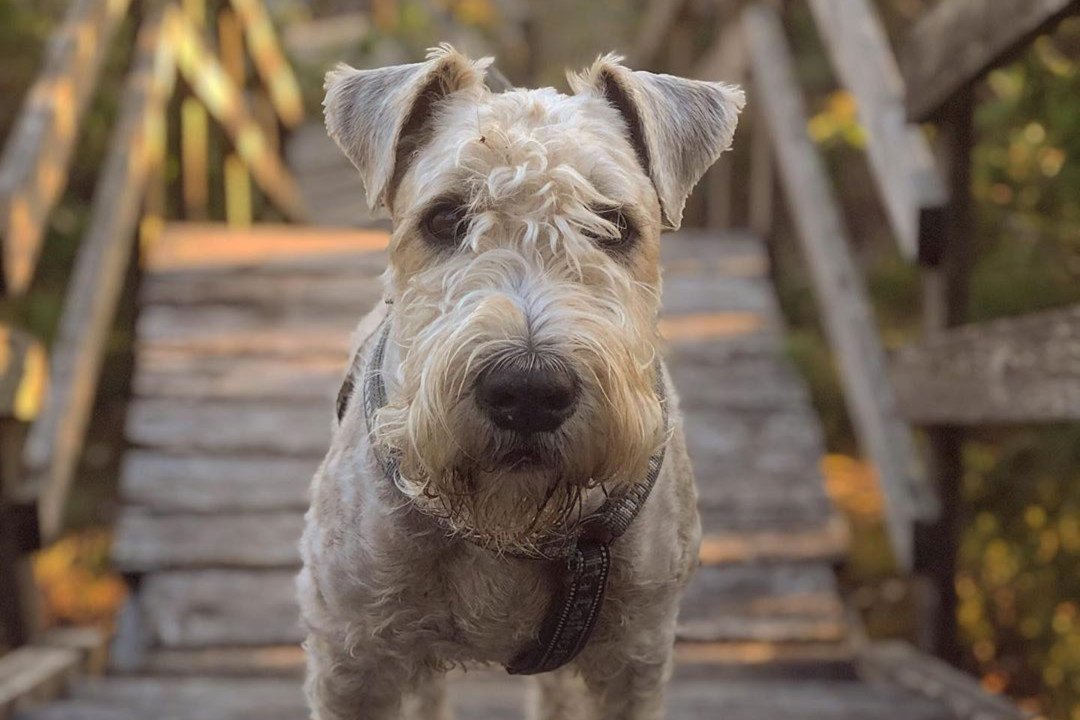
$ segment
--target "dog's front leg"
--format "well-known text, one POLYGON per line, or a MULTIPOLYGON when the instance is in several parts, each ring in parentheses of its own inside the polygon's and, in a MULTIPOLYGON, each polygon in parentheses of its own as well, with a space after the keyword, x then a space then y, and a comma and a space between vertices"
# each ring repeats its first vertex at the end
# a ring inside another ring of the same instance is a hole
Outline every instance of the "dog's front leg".
POLYGON ((661 720, 665 717, 664 706, 664 692, 672 671, 675 633, 674 610, 647 614, 634 619, 642 624, 628 626, 626 637, 612 643, 586 649, 578 663, 595 705, 595 720, 661 720))
POLYGON ((308 658, 308 669, 305 691, 311 711, 311 720, 398 720, 402 711, 402 703, 410 674, 396 658, 347 653, 344 648, 317 635, 309 635, 305 645, 308 658))

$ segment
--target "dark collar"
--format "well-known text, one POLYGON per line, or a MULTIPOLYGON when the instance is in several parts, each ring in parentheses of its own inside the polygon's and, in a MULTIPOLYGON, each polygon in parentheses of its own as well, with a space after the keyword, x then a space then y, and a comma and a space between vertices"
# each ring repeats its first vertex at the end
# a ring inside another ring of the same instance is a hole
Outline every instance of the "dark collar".
MULTIPOLYGON (((510 674, 532 674, 554 670, 571 661, 583 648, 594 629, 602 604, 611 562, 610 545, 624 534, 645 504, 658 478, 665 456, 666 442, 650 459, 646 477, 621 495, 608 497, 598 510, 580 521, 573 532, 538 544, 536 551, 528 553, 508 553, 515 556, 548 562, 555 577, 558 596, 553 600, 534 643, 514 658, 506 668, 510 674)), ((363 371, 363 400, 366 423, 370 433, 375 413, 388 402, 382 371, 391 325, 389 311, 379 327, 367 367, 363 371)), ((358 351, 336 399, 339 422, 343 416, 355 391, 356 379, 361 373, 362 351, 358 351)), ((396 488, 401 478, 397 460, 392 455, 374 451, 386 477, 396 488)), ((656 391, 662 406, 664 427, 669 422, 662 369, 657 362, 656 391)), ((472 542, 486 548, 483 539, 466 536, 472 542)))

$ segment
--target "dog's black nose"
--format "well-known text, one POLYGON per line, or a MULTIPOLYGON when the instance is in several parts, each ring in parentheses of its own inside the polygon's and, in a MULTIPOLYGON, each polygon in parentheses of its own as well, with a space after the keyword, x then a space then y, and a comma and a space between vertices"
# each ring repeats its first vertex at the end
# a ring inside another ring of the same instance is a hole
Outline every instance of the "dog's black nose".
POLYGON ((573 372, 563 367, 554 365, 523 368, 510 365, 500 365, 484 372, 477 381, 476 396, 479 405, 497 427, 522 433, 550 432, 558 429, 573 412, 578 398, 578 384, 573 372))

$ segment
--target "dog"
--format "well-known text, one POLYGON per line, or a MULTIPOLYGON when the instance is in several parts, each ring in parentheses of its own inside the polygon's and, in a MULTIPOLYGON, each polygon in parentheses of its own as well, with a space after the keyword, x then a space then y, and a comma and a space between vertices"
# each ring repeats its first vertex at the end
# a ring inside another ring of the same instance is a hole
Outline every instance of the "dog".
POLYGON ((361 321, 354 338, 354 360, 340 392, 331 446, 313 481, 301 548, 303 567, 297 582, 308 662, 306 694, 316 720, 382 720, 402 717, 449 718, 441 678, 452 667, 500 663, 514 673, 538 675, 536 717, 653 720, 663 717, 663 692, 671 671, 678 601, 697 564, 700 536, 694 483, 674 389, 662 361, 658 328, 661 230, 678 229, 689 191, 731 142, 744 98, 738 87, 630 70, 614 55, 603 56, 582 72, 569 74, 570 95, 548 88, 492 92, 484 82, 491 58, 475 61, 444 44, 419 63, 360 71, 341 65, 326 76, 325 118, 328 132, 359 171, 370 203, 386 208, 393 221, 384 302, 361 321))

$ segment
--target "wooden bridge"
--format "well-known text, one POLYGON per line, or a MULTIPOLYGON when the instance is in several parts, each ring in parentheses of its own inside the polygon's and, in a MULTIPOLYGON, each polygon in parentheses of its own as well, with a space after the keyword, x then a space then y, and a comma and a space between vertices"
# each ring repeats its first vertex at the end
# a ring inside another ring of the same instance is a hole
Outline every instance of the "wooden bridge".
MULTIPOLYGON (((38 720, 302 718, 302 653, 292 586, 308 481, 328 442, 332 401, 344 369, 349 331, 379 295, 387 234, 363 214, 359 183, 316 120, 305 121, 296 84, 259 0, 182 3, 143 1, 136 6, 139 29, 124 96, 48 364, 52 386, 39 413, 35 400, 43 365, 40 345, 10 328, 0 400, 6 413, 0 536, 0 607, 8 654, 0 658, 0 714, 38 720), (134 375, 113 560, 132 588, 106 655, 95 633, 37 630, 26 554, 56 538, 92 408, 109 330, 133 253, 140 265, 134 375), (211 120, 223 140, 224 222, 212 222, 207 148, 211 120), (180 175, 176 194, 167 186, 164 161, 178 134, 180 175), (251 224, 257 203, 283 222, 251 224)), ((663 332, 687 417, 688 445, 697 471, 705 536, 701 567, 682 606, 670 718, 874 719, 1021 718, 1024 714, 925 650, 952 660, 957 493, 963 424, 1080 419, 1080 313, 1073 309, 959 330, 971 223, 966 190, 973 83, 992 65, 1077 6, 1075 2, 953 0, 920 20, 898 65, 868 1, 808 0, 838 75, 858 100, 870 162, 895 238, 926 278, 927 342, 886 358, 830 183, 805 128, 807 120, 780 16, 769 2, 728 3, 732 14, 713 50, 695 61, 699 77, 750 80, 749 154, 718 166, 701 194, 707 226, 665 237, 663 332), (768 273, 776 184, 795 223, 864 452, 878 470, 893 550, 901 566, 937 590, 923 620, 927 647, 868 641, 838 589, 835 573, 848 553, 846 527, 822 487, 822 434, 805 387, 783 355, 783 329, 768 273), (944 147, 934 152, 913 122, 933 119, 944 147), (911 424, 924 426, 929 457, 916 454, 911 424), (730 231, 732 217, 745 219, 749 230, 730 231)), ((127 0, 74 0, 0 160, 0 224, 6 292, 16 297, 29 287, 51 211, 62 193, 82 118, 108 48, 129 8, 127 0)), ((523 718, 525 686, 501 673, 478 669, 451 678, 451 696, 461 719, 523 718)), ((685 1, 653 2, 635 49, 637 66, 664 66, 664 38, 679 35, 685 1)))

